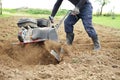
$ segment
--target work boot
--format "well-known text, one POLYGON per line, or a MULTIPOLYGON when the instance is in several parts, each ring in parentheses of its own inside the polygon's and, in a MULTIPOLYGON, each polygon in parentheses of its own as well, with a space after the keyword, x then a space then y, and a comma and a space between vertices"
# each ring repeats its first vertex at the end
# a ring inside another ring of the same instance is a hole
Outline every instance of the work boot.
POLYGON ((72 45, 72 43, 74 39, 74 33, 66 33, 66 40, 68 45, 72 45))
POLYGON ((100 50, 101 46, 99 40, 97 39, 92 38, 92 40, 94 44, 94 50, 97 50, 95 51, 100 50))

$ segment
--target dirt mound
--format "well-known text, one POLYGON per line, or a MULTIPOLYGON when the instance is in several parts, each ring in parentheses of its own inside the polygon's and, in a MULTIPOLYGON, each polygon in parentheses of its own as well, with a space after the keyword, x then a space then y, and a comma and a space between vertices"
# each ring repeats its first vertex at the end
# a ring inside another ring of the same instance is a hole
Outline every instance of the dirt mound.
POLYGON ((56 50, 55 51, 60 54, 61 47, 60 44, 56 43, 58 42, 49 41, 45 41, 47 42, 42 42, 44 43, 39 45, 35 44, 26 44, 25 46, 23 45, 15 45, 10 43, 12 42, 7 42, 1 46, 0 47, 1 47, 0 54, 6 58, 10 58, 11 60, 19 62, 23 64, 31 65, 35 65, 39 64, 43 65, 52 64, 57 64, 58 62, 55 58, 55 57, 50 54, 51 49, 52 50, 56 50))

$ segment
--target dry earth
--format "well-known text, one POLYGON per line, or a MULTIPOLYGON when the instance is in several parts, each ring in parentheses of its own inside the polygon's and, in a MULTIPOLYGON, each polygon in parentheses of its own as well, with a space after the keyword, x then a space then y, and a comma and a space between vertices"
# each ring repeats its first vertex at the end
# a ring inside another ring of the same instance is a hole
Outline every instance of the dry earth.
POLYGON ((44 44, 46 45, 29 45, 25 46, 15 45, 11 44, 14 42, 18 42, 17 37, 18 28, 16 24, 19 18, 22 18, 20 17, 11 17, 9 18, 0 18, 0 80, 120 80, 120 30, 105 27, 100 25, 95 25, 94 23, 94 26, 99 36, 101 43, 102 48, 98 51, 93 51, 93 44, 91 40, 88 36, 83 27, 80 20, 75 26, 76 26, 74 30, 75 36, 75 38, 72 46, 67 46, 65 43, 65 34, 64 30, 63 25, 59 28, 58 33, 61 43, 52 42, 47 40, 44 44), (64 50, 64 52, 61 57, 61 61, 58 65, 58 63, 54 58, 54 57, 50 55, 49 50, 50 48, 54 49, 59 52, 60 46, 62 46, 64 50))

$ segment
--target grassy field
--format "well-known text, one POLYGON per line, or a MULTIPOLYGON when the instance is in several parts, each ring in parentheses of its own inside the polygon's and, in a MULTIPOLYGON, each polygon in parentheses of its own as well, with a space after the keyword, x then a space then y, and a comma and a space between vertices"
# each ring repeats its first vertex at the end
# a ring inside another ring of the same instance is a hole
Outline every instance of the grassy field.
POLYGON ((114 18, 116 19, 112 19, 112 17, 110 16, 100 16, 96 17, 98 16, 93 16, 93 23, 102 25, 114 28, 120 29, 120 15, 118 15, 114 18))
MULTIPOLYGON (((48 18, 51 13, 51 10, 36 9, 21 8, 16 8, 18 9, 3 9, 3 15, 0 15, 0 17, 4 17, 17 16, 29 16, 43 18, 48 18)), ((115 20, 114 18, 113 20, 111 16, 93 16, 93 23, 103 25, 103 26, 115 28, 120 29, 120 15, 115 16, 115 20)), ((59 18, 58 19, 65 15, 67 12, 67 10, 61 9, 63 10, 59 10, 55 18, 59 18)))
MULTIPOLYGON (((6 17, 11 16, 29 16, 43 18, 48 18, 50 15, 52 10, 38 9, 34 9, 28 8, 30 9, 26 8, 18 8, 16 9, 3 9, 3 15, 0 15, 0 17, 4 17, 8 16, 6 17)), ((66 14, 67 10, 61 9, 63 10, 59 10, 56 16, 56 18, 60 18, 62 15, 66 14)))

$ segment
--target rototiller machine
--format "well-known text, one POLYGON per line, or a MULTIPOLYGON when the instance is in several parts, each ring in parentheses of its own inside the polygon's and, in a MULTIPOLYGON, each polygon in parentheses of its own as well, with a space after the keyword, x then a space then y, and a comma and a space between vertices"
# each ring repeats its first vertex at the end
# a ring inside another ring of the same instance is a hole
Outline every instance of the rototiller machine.
MULTIPOLYGON (((35 43, 38 44, 43 42, 47 40, 50 40, 58 42, 59 41, 57 31, 59 27, 62 23, 63 21, 70 12, 69 10, 66 15, 60 20, 58 24, 54 25, 50 22, 50 20, 42 18, 41 19, 37 19, 25 18, 19 19, 18 23, 17 24, 19 28, 18 36, 19 44, 23 44, 23 45, 35 43)), ((56 59, 56 60, 60 61, 60 57, 59 56, 55 51, 56 50, 51 50, 51 52, 50 52, 56 59)))

